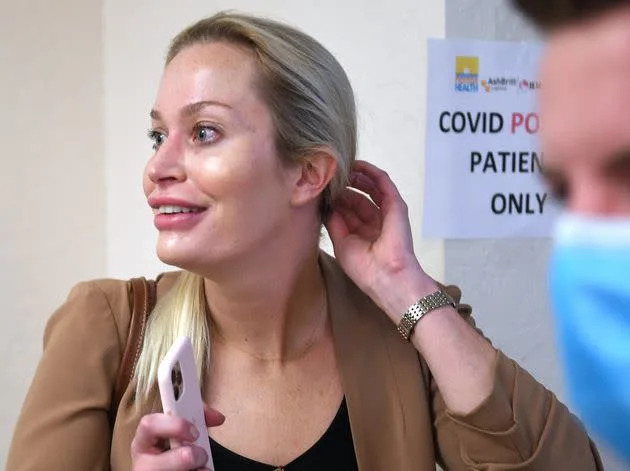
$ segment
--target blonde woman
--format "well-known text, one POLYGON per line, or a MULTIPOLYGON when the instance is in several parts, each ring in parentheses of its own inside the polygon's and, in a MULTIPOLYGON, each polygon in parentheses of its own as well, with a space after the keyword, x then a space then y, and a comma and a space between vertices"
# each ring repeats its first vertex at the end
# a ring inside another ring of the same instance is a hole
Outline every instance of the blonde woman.
POLYGON ((203 451, 189 444, 194 438, 186 421, 162 414, 155 386, 156 366, 174 338, 186 334, 194 341, 216 470, 433 470, 437 461, 447 470, 482 469, 601 470, 597 454, 579 423, 557 399, 475 330, 467 306, 459 304, 459 290, 441 286, 425 274, 414 253, 406 206, 388 175, 370 164, 356 161, 356 122, 352 89, 340 64, 317 41, 293 28, 264 19, 236 14, 219 14, 186 28, 172 43, 151 116, 154 154, 147 164, 143 187, 158 230, 158 258, 183 270, 162 276, 157 283, 158 303, 150 318, 133 382, 123 396, 113 428, 108 420, 113 386, 127 336, 130 311, 124 282, 108 280, 79 284, 47 326, 44 352, 17 426, 8 463, 8 470, 178 470, 197 469, 206 460, 203 451), (325 223, 333 241, 336 260, 318 250, 321 223, 325 223), (172 438, 185 444, 171 451, 164 444, 172 438))

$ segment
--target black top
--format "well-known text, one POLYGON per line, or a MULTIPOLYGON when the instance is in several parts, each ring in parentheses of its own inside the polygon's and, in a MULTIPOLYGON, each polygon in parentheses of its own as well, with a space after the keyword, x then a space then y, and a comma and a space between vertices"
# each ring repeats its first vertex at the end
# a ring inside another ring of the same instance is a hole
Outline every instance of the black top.
POLYGON ((222 446, 210 438, 211 448, 216 471, 272 471, 278 469, 286 471, 319 471, 323 470, 358 471, 346 403, 344 398, 337 413, 329 427, 316 443, 304 453, 289 463, 276 466, 260 463, 237 454, 222 446))

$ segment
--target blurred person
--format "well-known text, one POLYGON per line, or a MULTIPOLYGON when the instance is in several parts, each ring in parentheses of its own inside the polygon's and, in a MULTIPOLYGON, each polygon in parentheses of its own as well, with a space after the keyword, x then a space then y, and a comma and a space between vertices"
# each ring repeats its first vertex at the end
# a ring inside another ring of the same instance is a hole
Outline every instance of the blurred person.
POLYGON ((600 436, 630 463, 630 118, 630 0, 518 0, 517 5, 550 34, 541 70, 542 87, 540 96, 541 134, 545 154, 544 171, 551 189, 564 204, 565 210, 557 224, 551 268, 551 290, 571 399, 585 422, 595 434, 600 436))
POLYGON ((190 444, 194 437, 186 421, 162 413, 155 384, 156 368, 174 338, 187 334, 194 342, 216 470, 361 470, 434 471, 436 461, 446 470, 483 469, 582 471, 602 469, 598 455, 579 421, 553 395, 479 333, 457 288, 442 286, 428 276, 415 256, 406 206, 389 175, 369 163, 356 160, 356 119, 352 87, 337 60, 313 38, 287 25, 247 15, 224 13, 202 20, 180 33, 171 44, 151 115, 154 154, 145 167, 144 190, 158 230, 157 254, 161 260, 182 270, 159 277, 156 306, 150 317, 134 375, 111 424, 112 389, 128 334, 130 311, 126 281, 104 280, 80 283, 46 326, 44 352, 23 407, 11 447, 7 470, 196 470, 206 460, 202 450, 190 444), (332 238, 336 259, 319 250, 319 237, 324 221, 332 238), (171 450, 164 444, 177 439, 184 446, 171 450))

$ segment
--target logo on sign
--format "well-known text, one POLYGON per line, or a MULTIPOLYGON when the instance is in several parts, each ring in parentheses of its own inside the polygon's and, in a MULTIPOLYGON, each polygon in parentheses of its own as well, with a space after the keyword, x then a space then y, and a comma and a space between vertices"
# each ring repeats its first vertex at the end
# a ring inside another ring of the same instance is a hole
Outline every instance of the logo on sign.
POLYGON ((486 93, 507 91, 511 89, 515 88, 519 86, 519 81, 518 77, 491 77, 486 80, 482 80, 481 84, 484 89, 486 93))
POLYGON ((517 78, 519 77, 510 77, 499 76, 495 77, 491 77, 487 79, 482 79, 480 82, 481 87, 484 89, 486 93, 495 92, 504 92, 513 90, 517 90, 522 92, 535 91, 539 90, 541 87, 541 82, 517 78))
POLYGON ((525 79, 521 80, 521 81, 519 86, 521 91, 535 91, 540 89, 541 87, 541 82, 539 81, 533 81, 525 79))
POLYGON ((479 58, 474 56, 456 56, 456 65, 455 90, 461 92, 477 92, 479 88, 479 58))

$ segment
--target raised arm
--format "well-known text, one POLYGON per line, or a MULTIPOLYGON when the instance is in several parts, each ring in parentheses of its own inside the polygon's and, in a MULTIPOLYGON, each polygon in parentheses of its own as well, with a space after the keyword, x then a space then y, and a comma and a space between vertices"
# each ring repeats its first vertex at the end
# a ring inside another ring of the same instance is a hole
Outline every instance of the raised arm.
MULTIPOLYGON (((474 327, 469 319, 452 306, 444 306, 428 313, 416 324, 410 339, 428 368, 427 375, 432 392, 438 454, 449 469, 523 469, 598 470, 598 459, 581 425, 554 396, 511 360, 496 350, 474 327)), ((439 285, 425 273, 414 254, 407 208, 394 184, 385 172, 366 162, 356 162, 349 184, 369 196, 347 189, 339 199, 327 225, 338 261, 350 278, 381 307, 396 326, 404 313, 416 301, 440 289, 439 285)))

